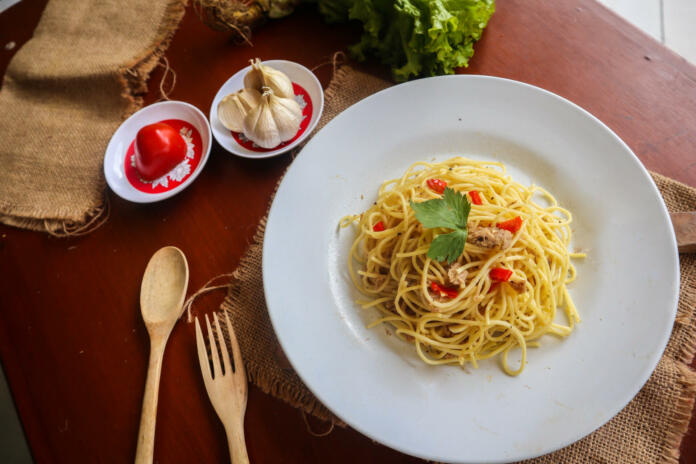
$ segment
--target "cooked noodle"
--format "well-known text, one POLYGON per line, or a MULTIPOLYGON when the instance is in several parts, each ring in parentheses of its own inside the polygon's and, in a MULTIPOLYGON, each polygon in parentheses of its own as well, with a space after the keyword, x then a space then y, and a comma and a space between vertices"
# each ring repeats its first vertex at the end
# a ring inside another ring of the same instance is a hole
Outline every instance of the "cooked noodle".
POLYGON ((402 177, 384 182, 373 206, 359 216, 346 216, 341 221, 341 227, 357 224, 358 234, 351 247, 348 265, 353 284, 368 298, 359 302, 363 308, 375 307, 382 316, 368 327, 389 323, 401 338, 414 343, 418 355, 428 364, 471 364, 476 368, 478 361, 500 355, 504 372, 516 376, 524 369, 528 347, 538 345, 537 341, 544 333, 567 337, 580 319, 565 285, 575 280, 575 268, 569 259, 584 257, 583 253, 569 253, 571 213, 559 205, 550 193, 538 186, 525 187, 509 178, 502 163, 475 161, 463 158, 454 158, 440 163, 419 162, 411 166, 402 177), (472 205, 467 224, 470 238, 474 229, 485 228, 495 231, 495 225, 518 216, 522 219, 521 228, 512 235, 506 249, 490 249, 467 241, 462 256, 452 265, 432 260, 427 255, 430 244, 436 236, 450 231, 442 228, 425 229, 417 219, 408 201, 420 202, 442 197, 428 185, 428 179, 440 179, 457 192, 479 191, 482 205, 472 205), (451 289, 454 284, 448 275, 452 269, 459 278, 454 298, 432 290, 432 282, 451 289), (494 283, 489 273, 494 267, 512 270, 510 282, 494 283), (508 364, 508 353, 515 348, 521 348, 521 363, 517 369, 508 364), (568 325, 554 322, 557 308, 563 308, 568 325))

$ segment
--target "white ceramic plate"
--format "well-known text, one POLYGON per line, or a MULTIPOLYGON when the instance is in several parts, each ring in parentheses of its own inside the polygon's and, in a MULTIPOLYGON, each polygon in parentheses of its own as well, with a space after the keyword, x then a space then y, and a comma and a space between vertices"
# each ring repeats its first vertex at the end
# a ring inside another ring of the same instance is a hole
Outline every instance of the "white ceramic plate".
POLYGON ((651 375, 666 345, 676 311, 679 282, 677 246, 665 206, 649 174, 628 147, 604 124, 576 105, 547 91, 514 81, 482 76, 450 76, 418 80, 390 88, 363 100, 336 117, 311 140, 290 167, 275 197, 267 224, 263 254, 264 287, 270 316, 279 341, 293 366, 311 391, 342 420, 371 438, 406 453, 431 460, 458 462, 509 462, 541 455, 571 444, 605 423, 628 403, 651 375), (376 315, 360 309, 344 263, 355 232, 336 227, 342 215, 364 211, 374 200, 381 181, 399 176, 415 161, 432 159, 443 160, 456 155, 504 162, 517 181, 545 186, 574 214, 574 246, 586 250, 589 258, 577 263, 577 279, 569 288, 583 320, 566 340, 544 337, 540 348, 529 350, 527 367, 518 378, 504 375, 497 360, 483 361, 478 369, 424 365, 409 344, 386 335, 384 327, 367 330, 364 325, 376 315))
POLYGON ((323 90, 319 81, 309 69, 297 63, 285 60, 268 60, 261 63, 285 73, 295 85, 299 85, 305 92, 301 92, 296 86, 295 91, 296 95, 303 95, 299 102, 308 121, 301 125, 300 135, 288 143, 283 143, 277 149, 265 150, 259 148, 251 149, 240 144, 231 132, 222 125, 217 116, 217 107, 222 98, 243 88, 244 77, 251 68, 251 65, 239 71, 226 81, 218 91, 212 103, 209 118, 211 123, 213 135, 220 145, 231 153, 248 158, 266 158, 275 156, 290 150, 302 142, 312 132, 319 120, 323 111, 324 99, 323 90), (304 107, 308 103, 312 105, 308 108, 304 107))
POLYGON ((210 152, 212 138, 209 124, 203 113, 193 105, 179 101, 164 101, 146 106, 132 115, 121 124, 112 137, 105 152, 104 165, 105 178, 109 186, 117 195, 132 202, 145 203, 160 201, 175 195, 187 187, 199 175, 206 163, 210 152), (171 172, 158 181, 146 184, 140 181, 135 171, 127 166, 129 154, 132 157, 132 144, 138 131, 145 125, 170 120, 177 130, 183 129, 185 138, 189 147, 186 159, 171 172))

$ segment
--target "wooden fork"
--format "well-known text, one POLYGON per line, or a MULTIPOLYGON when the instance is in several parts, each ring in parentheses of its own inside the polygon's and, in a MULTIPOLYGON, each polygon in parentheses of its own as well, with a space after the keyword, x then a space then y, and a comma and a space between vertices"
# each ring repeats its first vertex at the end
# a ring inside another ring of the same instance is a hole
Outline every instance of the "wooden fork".
POLYGON ((244 418, 247 401, 247 384, 246 373, 235 333, 228 317, 225 313, 225 319, 230 340, 234 365, 230 364, 230 356, 220 326, 217 314, 214 314, 214 322, 217 335, 217 342, 207 315, 205 317, 212 358, 213 371, 211 372, 210 365, 201 328, 197 316, 195 322, 198 355, 205 386, 210 400, 226 431, 230 456, 232 464, 248 464, 249 460, 245 443, 244 428, 244 418), (218 353, 218 343, 222 354, 222 367, 218 353))

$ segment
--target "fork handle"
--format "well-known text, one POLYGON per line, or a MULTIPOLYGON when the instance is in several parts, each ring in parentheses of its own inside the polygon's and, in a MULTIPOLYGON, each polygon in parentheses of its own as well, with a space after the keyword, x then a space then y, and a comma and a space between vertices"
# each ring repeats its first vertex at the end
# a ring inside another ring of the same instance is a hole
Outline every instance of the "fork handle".
POLYGON ((249 464, 249 460, 245 440, 243 418, 241 421, 230 424, 225 424, 230 457, 232 464, 249 464))

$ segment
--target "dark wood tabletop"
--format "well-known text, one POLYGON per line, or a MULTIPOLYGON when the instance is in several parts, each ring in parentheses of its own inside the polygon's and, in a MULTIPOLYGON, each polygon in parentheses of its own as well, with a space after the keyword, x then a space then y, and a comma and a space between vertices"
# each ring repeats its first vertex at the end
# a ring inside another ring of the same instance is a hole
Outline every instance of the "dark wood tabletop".
MULTIPOLYGON (((112 214, 105 226, 82 238, 56 239, 44 234, 0 226, 0 355, 33 456, 37 462, 128 462, 134 458, 149 346, 138 303, 142 273, 150 256, 161 246, 176 245, 186 253, 190 268, 190 291, 199 288, 208 278, 234 269, 252 237, 281 173, 291 161, 289 155, 263 160, 250 160, 234 157, 215 145, 205 170, 187 190, 164 202, 142 205, 126 202, 109 192, 112 214)), ((466 73, 494 75, 519 80, 550 90, 582 106, 610 126, 628 144, 648 168, 696 187, 696 68, 592 0, 500 0, 466 73)), ((227 34, 211 31, 189 9, 166 55, 178 78, 171 98, 191 102, 207 114, 213 96, 224 81, 254 57, 291 59, 312 68, 358 39, 360 30, 353 25, 325 25, 312 5, 305 5, 288 18, 269 22, 253 34, 253 47, 233 43, 227 34)), ((170 338, 163 366, 155 449, 156 462, 226 462, 228 457, 224 431, 206 396, 196 357, 193 324, 178 324, 170 338)), ((354 430, 338 428, 322 439, 308 434, 300 412, 250 386, 245 426, 249 454, 253 463, 379 462, 384 463, 422 462, 372 442, 354 430)), ((28 40, 44 6, 44 0, 26 0, 0 15, 0 75, 17 49, 28 40), (18 44, 12 51, 3 47, 10 40, 18 44)), ((696 462, 696 430, 693 422, 682 446, 682 463, 696 462)), ((223 294, 211 294, 198 303, 201 311, 216 310, 223 294)), ((162 71, 157 69, 151 79, 147 103, 156 100, 162 71)), ((325 87, 330 79, 330 65, 316 71, 325 87)), ((327 425, 310 420, 312 427, 321 432, 327 425)))

